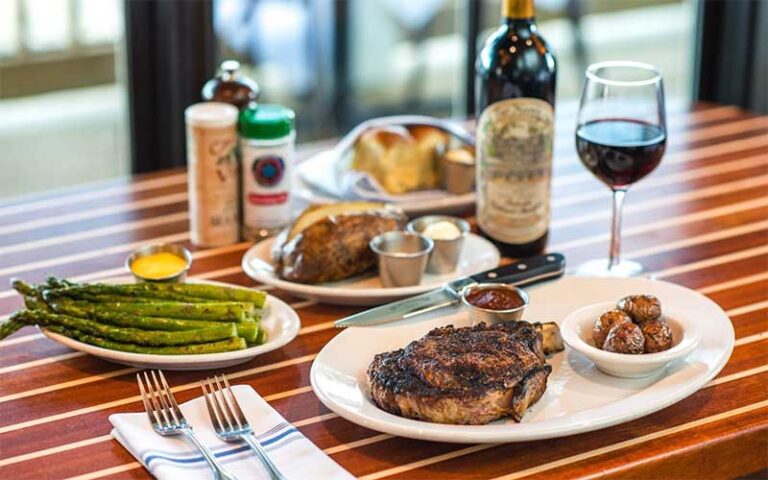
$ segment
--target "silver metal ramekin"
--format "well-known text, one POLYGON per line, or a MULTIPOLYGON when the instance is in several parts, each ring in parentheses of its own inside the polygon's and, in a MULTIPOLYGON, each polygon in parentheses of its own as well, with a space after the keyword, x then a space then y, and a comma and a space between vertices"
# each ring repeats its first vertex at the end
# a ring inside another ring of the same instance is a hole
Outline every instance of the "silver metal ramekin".
POLYGON ((384 287, 400 287, 418 285, 424 272, 429 254, 434 249, 434 242, 430 239, 417 234, 399 231, 391 231, 376 236, 370 241, 369 246, 378 255, 379 276, 384 287))
POLYGON ((449 222, 455 225, 461 233, 458 237, 451 239, 432 239, 435 245, 433 250, 429 257, 426 269, 427 273, 444 274, 452 272, 456 270, 460 257, 465 237, 470 231, 470 227, 467 221, 457 217, 440 215, 430 215, 417 218, 407 224, 406 230, 414 234, 424 235, 424 231, 429 225, 441 222, 449 222))
POLYGON ((511 284, 497 283, 482 283, 480 284, 470 285, 461 290, 460 296, 462 303, 468 311, 470 319, 474 325, 484 321, 487 324, 492 324, 510 321, 517 321, 522 319, 523 312, 529 303, 529 297, 525 291, 511 284), (482 308, 471 304, 467 299, 468 294, 473 291, 491 288, 503 288, 515 292, 523 301, 522 305, 513 309, 501 310, 494 310, 482 308))
POLYGON ((134 251, 125 261, 125 267, 134 277, 138 282, 173 283, 182 283, 185 281, 192 262, 192 255, 190 251, 183 246, 172 244, 151 244, 140 248, 134 251), (143 257, 162 252, 171 253, 185 260, 186 264, 184 268, 179 272, 166 277, 155 279, 145 278, 133 272, 131 267, 134 261, 143 257))

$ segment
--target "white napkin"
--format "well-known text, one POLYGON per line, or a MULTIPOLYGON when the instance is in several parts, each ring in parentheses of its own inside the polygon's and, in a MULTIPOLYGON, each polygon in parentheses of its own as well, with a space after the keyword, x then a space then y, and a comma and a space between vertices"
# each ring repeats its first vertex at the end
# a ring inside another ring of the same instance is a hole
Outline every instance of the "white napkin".
POLYGON ((372 176, 364 172, 349 170, 347 163, 347 157, 358 137, 368 129, 376 127, 394 127, 413 124, 431 125, 446 130, 466 143, 474 144, 474 138, 459 125, 450 121, 426 116, 405 115, 370 119, 360 124, 346 135, 331 149, 317 154, 300 163, 297 170, 301 180, 310 187, 320 192, 339 199, 352 200, 384 201, 392 203, 417 202, 430 199, 445 198, 453 195, 443 190, 426 190, 394 195, 388 194, 372 176))
POLYGON ((329 150, 319 153, 298 165, 298 175, 306 185, 322 194, 328 195, 336 199, 347 200, 355 200, 378 201, 393 203, 405 203, 416 202, 424 200, 444 198, 453 195, 443 190, 428 190, 409 192, 396 195, 389 194, 378 182, 374 177, 365 172, 348 169, 340 165, 343 161, 337 154, 336 150, 329 150))
MULTIPOLYGON (((309 478, 346 480, 354 478, 311 442, 305 436, 289 423, 248 385, 237 385, 232 388, 239 403, 258 439, 267 452, 273 462, 288 479, 305 479, 309 478)), ((213 477, 212 472, 200 453, 184 436, 163 437, 154 432, 145 412, 110 415, 109 420, 114 427, 111 434, 159 480, 209 480, 213 477)), ((200 397, 180 405, 181 409, 187 420, 203 443, 211 449, 227 470, 241 480, 270 479, 255 453, 244 443, 227 443, 220 440, 216 435, 209 417, 204 398, 200 397)))

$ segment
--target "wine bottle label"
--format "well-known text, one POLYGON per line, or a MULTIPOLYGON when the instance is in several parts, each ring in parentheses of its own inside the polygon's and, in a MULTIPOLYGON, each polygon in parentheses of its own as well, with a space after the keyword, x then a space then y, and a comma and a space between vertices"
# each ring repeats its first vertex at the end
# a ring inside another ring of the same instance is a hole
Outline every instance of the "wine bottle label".
POLYGON ((491 104, 482 112, 477 125, 477 217, 480 228, 494 239, 505 243, 522 244, 536 240, 545 234, 548 229, 550 214, 550 195, 554 112, 552 106, 543 100, 531 98, 518 98, 499 101, 491 104))

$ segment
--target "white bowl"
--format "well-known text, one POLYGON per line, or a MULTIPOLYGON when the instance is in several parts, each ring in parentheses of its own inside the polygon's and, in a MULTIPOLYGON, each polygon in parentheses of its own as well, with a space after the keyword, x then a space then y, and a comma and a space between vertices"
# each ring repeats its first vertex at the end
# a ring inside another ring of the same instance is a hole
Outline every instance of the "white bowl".
POLYGON ((561 327, 562 335, 566 345, 590 359, 600 371, 613 376, 625 378, 637 378, 651 375, 658 372, 671 362, 686 357, 698 344, 701 334, 695 323, 695 319, 688 318, 684 312, 663 308, 663 315, 672 330, 673 346, 669 350, 647 354, 624 354, 605 351, 596 347, 592 339, 592 332, 595 321, 601 314, 616 307, 616 302, 603 302, 582 307, 568 315, 563 321, 561 327))

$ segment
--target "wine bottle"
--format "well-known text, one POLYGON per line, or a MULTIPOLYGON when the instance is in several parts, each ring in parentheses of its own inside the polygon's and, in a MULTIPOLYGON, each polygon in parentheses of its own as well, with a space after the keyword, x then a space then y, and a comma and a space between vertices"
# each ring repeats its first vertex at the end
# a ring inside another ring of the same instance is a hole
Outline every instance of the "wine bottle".
POLYGON ((481 232, 496 244, 505 256, 522 257, 540 254, 546 246, 549 228, 551 172, 556 72, 556 60, 546 41, 539 35, 535 21, 533 0, 502 0, 502 26, 488 37, 478 56, 476 65, 477 131, 477 160, 476 177, 478 226, 481 232))

